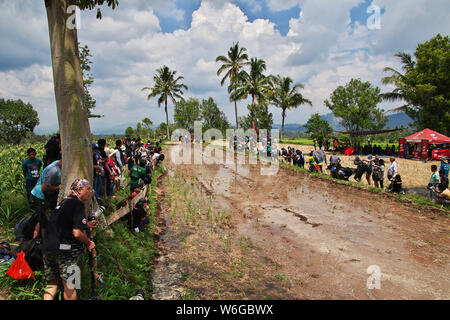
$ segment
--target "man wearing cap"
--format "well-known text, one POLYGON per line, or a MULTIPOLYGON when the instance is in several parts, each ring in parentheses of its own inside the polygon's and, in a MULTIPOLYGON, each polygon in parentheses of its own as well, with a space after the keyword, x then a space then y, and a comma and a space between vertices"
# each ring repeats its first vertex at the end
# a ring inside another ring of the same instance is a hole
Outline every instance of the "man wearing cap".
POLYGON ((59 280, 62 280, 64 288, 64 300, 73 300, 77 299, 76 288, 73 287, 73 283, 68 283, 68 281, 79 269, 77 265, 78 260, 83 251, 83 244, 86 245, 89 252, 95 248, 95 243, 88 238, 85 232, 88 228, 96 228, 98 224, 96 220, 87 222, 85 214, 85 208, 84 203, 88 201, 94 194, 88 181, 84 179, 76 179, 71 185, 69 195, 55 208, 50 217, 42 243, 42 248, 44 267, 44 272, 47 282, 47 286, 44 292, 43 300, 53 300, 56 294, 59 280))

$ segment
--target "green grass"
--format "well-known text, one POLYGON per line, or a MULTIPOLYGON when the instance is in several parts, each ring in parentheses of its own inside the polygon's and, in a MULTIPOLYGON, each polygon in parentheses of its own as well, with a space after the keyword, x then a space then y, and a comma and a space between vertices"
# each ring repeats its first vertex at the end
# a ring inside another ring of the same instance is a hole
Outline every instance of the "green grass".
POLYGON ((280 140, 280 142, 278 143, 285 144, 304 145, 310 146, 314 146, 314 143, 312 139, 283 139, 285 140, 280 140))
MULTIPOLYGON (((154 216, 156 209, 157 194, 156 189, 156 176, 164 171, 159 165, 157 169, 153 174, 152 188, 149 198, 149 208, 151 213, 150 224, 140 233, 131 233, 126 223, 119 220, 110 227, 113 232, 112 238, 103 230, 97 229, 95 240, 98 259, 98 272, 102 273, 105 285, 97 289, 101 300, 128 300, 139 289, 143 289, 146 294, 146 300, 150 295, 152 288, 149 278, 152 267, 151 263, 156 251, 154 244, 153 229, 156 224, 154 216)), ((35 271, 35 279, 16 281, 4 273, 9 269, 9 265, 0 265, 0 291, 8 291, 8 299, 15 300, 41 300, 46 284, 45 278, 42 271, 35 271)), ((91 284, 87 254, 83 254, 78 264, 82 272, 81 288, 78 292, 78 298, 82 300, 90 300, 91 284)), ((3 215, 3 222, 7 228, 16 218, 14 212, 10 211, 3 215)), ((109 199, 108 201, 115 209, 114 205, 129 194, 129 190, 125 189, 117 193, 120 197, 116 199, 109 199)))

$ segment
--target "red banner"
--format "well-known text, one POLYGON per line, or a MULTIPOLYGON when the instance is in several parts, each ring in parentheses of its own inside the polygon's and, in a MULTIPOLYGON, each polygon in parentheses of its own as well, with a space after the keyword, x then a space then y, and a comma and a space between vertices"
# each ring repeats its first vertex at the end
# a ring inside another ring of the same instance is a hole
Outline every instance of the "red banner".
POLYGON ((428 157, 428 140, 422 140, 421 147, 421 159, 427 159, 428 157))
POLYGON ((403 138, 399 138, 399 156, 404 157, 405 155, 405 139, 403 138))
POLYGON ((444 157, 450 157, 450 149, 434 149, 432 153, 432 154, 433 159, 442 159, 444 157))

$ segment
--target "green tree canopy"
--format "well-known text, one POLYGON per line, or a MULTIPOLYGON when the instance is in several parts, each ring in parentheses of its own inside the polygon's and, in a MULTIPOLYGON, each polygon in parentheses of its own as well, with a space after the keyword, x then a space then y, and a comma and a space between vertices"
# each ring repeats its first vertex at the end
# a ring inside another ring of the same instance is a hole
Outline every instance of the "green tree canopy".
POLYGON ((404 53, 399 53, 395 55, 401 59, 403 65, 404 75, 391 68, 386 68, 385 72, 391 72, 390 76, 383 78, 383 83, 396 85, 394 91, 383 94, 383 98, 390 101, 403 100, 407 102, 406 106, 401 107, 415 122, 416 127, 419 129, 429 128, 450 136, 450 36, 443 37, 439 34, 423 44, 419 44, 414 54, 416 61, 414 62, 411 56, 404 53))
POLYGON ((272 84, 269 77, 265 76, 263 72, 266 70, 266 63, 263 59, 252 58, 250 62, 250 72, 243 70, 239 73, 232 85, 229 88, 229 92, 234 100, 243 100, 250 96, 252 100, 252 106, 264 100, 268 100, 269 92, 271 92, 272 84))
POLYGON ((271 130, 273 125, 273 115, 269 111, 269 107, 267 101, 262 101, 254 105, 250 104, 246 107, 249 111, 248 116, 240 117, 239 122, 241 129, 246 130, 253 128, 253 121, 258 131, 259 130, 264 129, 271 130))
MULTIPOLYGON (((383 115, 384 110, 380 110, 376 105, 382 101, 380 94, 380 88, 372 86, 370 82, 363 82, 359 79, 352 79, 347 85, 338 87, 331 95, 329 100, 325 100, 324 104, 333 112, 334 116, 341 119, 340 124, 349 131, 360 130, 378 130, 383 128, 387 120, 383 115)), ((358 139, 356 136, 352 138, 358 139)))
POLYGON ((130 135, 131 137, 134 133, 134 130, 130 125, 125 131, 125 135, 130 135))
POLYGON ((326 120, 322 119, 318 113, 314 113, 310 118, 304 126, 307 130, 305 133, 310 134, 311 138, 316 139, 319 141, 323 141, 330 138, 332 134, 333 130, 333 128, 326 120))
POLYGON ((202 121, 204 131, 213 128, 225 133, 226 129, 230 128, 230 125, 228 121, 224 112, 220 111, 217 105, 212 97, 207 98, 209 99, 203 99, 200 108, 200 114, 202 121))
POLYGON ((34 128, 39 124, 39 120, 37 111, 33 109, 32 105, 29 103, 25 104, 22 100, 8 100, 0 99, 0 135, 1 139, 8 143, 20 144, 21 140, 26 136, 27 132, 33 132, 34 128))
MULTIPOLYGON (((232 45, 228 51, 226 56, 218 56, 215 61, 223 64, 220 67, 217 72, 217 76, 220 76, 224 71, 225 74, 221 81, 221 85, 223 86, 226 80, 229 80, 228 92, 235 91, 236 87, 232 87, 240 71, 244 66, 249 64, 248 59, 248 55, 245 53, 247 49, 245 48, 239 48, 239 42, 232 45)), ((238 128, 237 101, 236 94, 230 94, 230 102, 234 102, 235 108, 236 128, 238 128)))
POLYGON ((184 94, 183 90, 188 90, 187 86, 180 82, 184 78, 181 76, 176 77, 177 72, 164 65, 160 68, 156 70, 156 73, 153 78, 154 82, 154 87, 144 87, 142 91, 146 90, 150 91, 147 98, 149 100, 153 98, 158 96, 158 106, 164 103, 166 116, 166 121, 167 137, 170 138, 169 125, 167 105, 169 98, 175 106, 178 100, 183 100, 182 94, 184 94))
POLYGON ((198 100, 194 98, 190 98, 187 100, 183 100, 179 101, 175 104, 174 113, 174 122, 177 127, 181 129, 185 129, 190 132, 193 132, 194 128, 194 122, 201 119, 200 114, 200 104, 198 100))
POLYGON ((312 106, 312 102, 304 97, 299 91, 305 87, 300 83, 293 85, 293 80, 289 77, 281 77, 280 75, 274 76, 276 77, 271 76, 272 80, 272 92, 270 95, 270 103, 274 105, 282 110, 282 119, 281 136, 281 140, 283 139, 284 127, 285 120, 286 116, 286 111, 291 109, 296 108, 303 104, 308 104, 312 106))

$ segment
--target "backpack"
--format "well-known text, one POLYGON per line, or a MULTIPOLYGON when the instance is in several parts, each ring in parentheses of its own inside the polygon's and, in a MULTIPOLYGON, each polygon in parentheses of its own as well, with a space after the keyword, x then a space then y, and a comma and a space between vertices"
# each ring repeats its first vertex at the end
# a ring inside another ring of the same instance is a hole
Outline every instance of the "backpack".
POLYGON ((29 240, 33 238, 33 235, 36 224, 39 222, 39 217, 37 213, 34 213, 30 216, 28 215, 24 217, 15 225, 14 232, 16 239, 20 241, 25 240, 29 240))
POLYGON ((15 249, 14 249, 13 253, 16 257, 22 250, 25 254, 25 259, 28 264, 32 270, 42 270, 44 266, 43 261, 41 246, 42 240, 40 236, 33 239, 24 241, 15 249))

